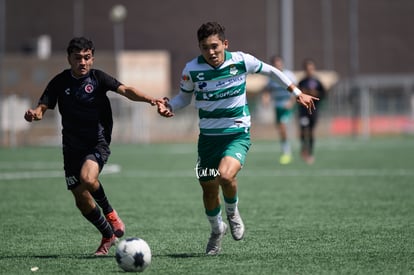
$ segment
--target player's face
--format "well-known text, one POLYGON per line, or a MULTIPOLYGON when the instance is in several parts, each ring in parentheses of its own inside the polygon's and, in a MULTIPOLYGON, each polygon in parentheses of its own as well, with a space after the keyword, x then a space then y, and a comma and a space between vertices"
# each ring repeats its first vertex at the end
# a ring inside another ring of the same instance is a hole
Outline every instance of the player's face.
POLYGON ((274 62, 274 65, 277 69, 282 70, 283 70, 283 61, 281 59, 277 58, 274 62))
POLYGON ((93 58, 92 50, 88 49, 89 50, 82 50, 79 52, 72 52, 68 57, 68 61, 71 67, 72 74, 76 77, 80 77, 84 76, 88 74, 93 64, 94 56, 93 58))
POLYGON ((202 55, 207 62, 209 64, 214 67, 217 67, 224 63, 225 56, 225 51, 228 47, 228 41, 226 40, 222 41, 220 40, 218 35, 212 35, 199 42, 199 47, 202 55))
POLYGON ((315 74, 316 68, 314 64, 313 63, 309 63, 305 65, 305 72, 307 76, 313 76, 315 74))

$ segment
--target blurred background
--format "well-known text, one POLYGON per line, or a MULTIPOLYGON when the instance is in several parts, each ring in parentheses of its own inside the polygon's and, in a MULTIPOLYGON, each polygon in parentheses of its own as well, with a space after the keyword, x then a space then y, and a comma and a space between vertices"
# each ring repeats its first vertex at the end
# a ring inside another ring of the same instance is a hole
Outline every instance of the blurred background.
MULTIPOLYGON (((23 118, 24 110, 37 105, 37 100, 52 77, 68 67, 65 50, 72 36, 86 36, 94 41, 96 50, 94 67, 113 75, 121 81, 156 97, 173 96, 178 92, 180 75, 185 63, 199 54, 196 33, 199 26, 206 21, 219 21, 225 28, 231 51, 240 50, 254 55, 267 63, 273 54, 280 54, 285 60, 285 67, 293 71, 300 79, 303 59, 311 58, 316 61, 318 75, 328 90, 328 95, 321 106, 321 118, 317 131, 317 135, 330 137, 345 136, 368 139, 374 135, 401 135, 414 133, 414 36, 411 28, 414 24, 414 1, 410 0, 219 0, 202 1, 186 0, 165 1, 161 0, 120 1, 76 0, 61 1, 45 0, 31 1, 19 0, 0 0, 0 146, 9 147, 28 145, 60 145, 60 118, 57 111, 48 111, 42 123, 26 123, 23 118)), ((145 143, 194 140, 198 133, 198 117, 193 107, 177 112, 176 118, 168 119, 159 117, 154 107, 131 102, 109 92, 114 114, 113 141, 121 143, 145 143)), ((248 94, 253 120, 252 137, 258 139, 276 139, 273 110, 261 104, 261 91, 266 82, 264 77, 251 76, 248 83, 248 94)))

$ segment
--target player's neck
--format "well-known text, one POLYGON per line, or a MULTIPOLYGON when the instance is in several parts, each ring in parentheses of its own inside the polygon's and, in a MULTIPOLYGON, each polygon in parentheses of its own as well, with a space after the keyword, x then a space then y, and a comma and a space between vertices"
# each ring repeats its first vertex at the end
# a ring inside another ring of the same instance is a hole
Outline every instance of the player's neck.
POLYGON ((87 74, 79 76, 78 76, 74 74, 72 70, 70 70, 71 76, 75 79, 81 79, 86 77, 89 76, 90 70, 87 74))

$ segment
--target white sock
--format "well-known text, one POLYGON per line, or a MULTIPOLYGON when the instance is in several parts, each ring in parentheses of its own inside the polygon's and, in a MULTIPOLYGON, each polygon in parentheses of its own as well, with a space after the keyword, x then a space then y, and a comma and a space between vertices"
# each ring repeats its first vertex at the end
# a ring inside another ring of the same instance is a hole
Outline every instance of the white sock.
POLYGON ((220 212, 215 216, 208 216, 207 214, 207 218, 210 223, 212 230, 212 232, 217 233, 219 233, 223 231, 223 226, 222 215, 221 209, 220 212))
POLYGON ((281 142, 281 145, 283 154, 290 155, 291 153, 290 143, 288 141, 285 141, 281 142))
POLYGON ((225 202, 225 208, 227 216, 231 216, 232 215, 237 211, 238 203, 238 199, 237 201, 233 203, 229 203, 225 202))

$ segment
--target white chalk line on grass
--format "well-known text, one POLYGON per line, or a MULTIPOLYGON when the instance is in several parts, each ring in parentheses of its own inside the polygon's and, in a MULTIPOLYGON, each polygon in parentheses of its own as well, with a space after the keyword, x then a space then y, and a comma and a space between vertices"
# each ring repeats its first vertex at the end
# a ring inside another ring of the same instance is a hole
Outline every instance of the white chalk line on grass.
MULTIPOLYGON (((43 170, 39 169, 38 171, 34 171, 31 169, 30 171, 6 172, 0 172, 0 181, 5 180, 17 180, 45 178, 57 178, 64 177, 63 169, 57 170, 43 170)), ((107 164, 102 171, 101 175, 119 173, 121 170, 121 166, 117 164, 107 164)), ((45 168, 45 166, 42 167, 45 168)))
MULTIPOLYGON (((322 177, 378 177, 391 176, 410 177, 414 176, 414 170, 406 169, 376 169, 372 168, 368 169, 329 169, 315 169, 311 171, 305 171, 297 169, 275 170, 267 170, 263 169, 257 170, 252 170, 246 169, 241 171, 240 177, 322 177)), ((147 170, 126 171, 122 173, 122 177, 135 178, 181 178, 196 177, 195 171, 191 169, 186 170, 175 170, 169 171, 147 170)), ((5 180, 19 180, 41 178, 56 178, 63 177, 63 171, 53 170, 41 170, 39 171, 1 172, 0 173, 0 181, 5 180)), ((102 172, 103 175, 112 174, 121 172, 121 167, 116 164, 107 164, 102 172)))
MULTIPOLYGON (((287 170, 266 170, 262 169, 258 170, 250 170, 246 168, 239 173, 240 177, 368 177, 399 176, 414 176, 414 171, 407 169, 391 169, 387 170, 381 169, 316 169, 311 171, 295 170, 291 169, 287 170)), ((188 169, 190 170, 182 170, 164 171, 160 173, 159 171, 149 171, 141 170, 125 172, 121 175, 125 177, 148 178, 160 178, 183 177, 183 178, 190 177, 195 177, 196 175, 194 170, 188 169)))

